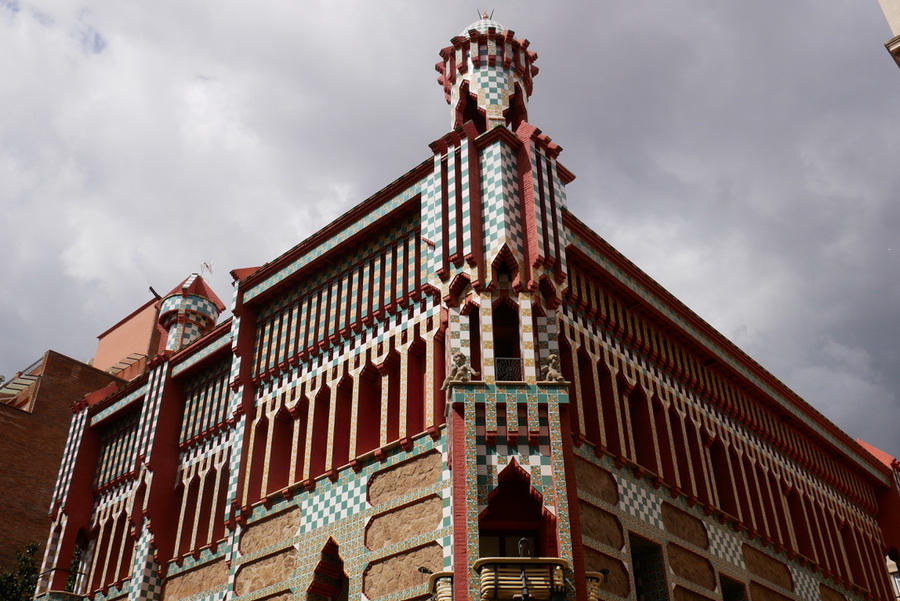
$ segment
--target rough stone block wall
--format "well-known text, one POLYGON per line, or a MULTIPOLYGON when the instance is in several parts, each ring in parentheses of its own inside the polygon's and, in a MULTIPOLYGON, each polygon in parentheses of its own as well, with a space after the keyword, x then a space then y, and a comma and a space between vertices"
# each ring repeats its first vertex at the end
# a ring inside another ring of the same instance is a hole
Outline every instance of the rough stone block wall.
POLYGON ((442 517, 442 500, 436 496, 430 496, 422 500, 380 515, 373 517, 366 529, 366 546, 371 550, 375 550, 437 530, 440 526, 442 517))
POLYGON ((708 601, 714 598, 705 596, 680 586, 675 586, 673 597, 675 601, 708 601))
POLYGON ((236 577, 235 584, 235 595, 243 595, 264 588, 291 578, 298 566, 298 554, 295 549, 290 548, 284 551, 249 564, 242 566, 236 577))
POLYGON ((628 597, 630 591, 629 574, 623 562, 608 555, 600 552, 588 547, 584 548, 584 558, 586 571, 600 572, 605 569, 609 571, 607 583, 602 585, 602 590, 610 592, 622 597, 628 597))
POLYGON ((575 474, 578 487, 588 493, 612 505, 616 505, 619 500, 618 487, 612 475, 607 471, 599 467, 580 459, 576 459, 575 464, 575 474))
POLYGON ((744 558, 747 569, 752 573, 757 576, 790 591, 794 591, 793 580, 788 566, 777 560, 753 548, 748 545, 744 544, 742 548, 744 558))
POLYGON ((749 589, 751 601, 789 601, 790 597, 783 595, 756 582, 751 581, 749 585, 749 589))
POLYGON ((444 550, 436 541, 422 544, 422 540, 441 528, 443 517, 443 500, 433 493, 415 500, 420 491, 440 482, 444 468, 443 458, 439 452, 432 451, 377 472, 370 478, 367 492, 369 501, 377 513, 367 522, 364 545, 371 551, 386 550, 389 554, 371 561, 362 576, 362 591, 370 599, 396 593, 427 583, 427 577, 418 570, 421 566, 436 572, 442 570, 444 550), (414 497, 412 501, 398 506, 405 497, 414 497), (387 508, 379 511, 380 506, 387 508))
POLYGON ((257 552, 276 543, 290 538, 296 535, 300 525, 300 509, 295 507, 274 517, 256 523, 248 527, 242 535, 240 542, 240 547, 242 554, 247 555, 257 552))
POLYGON ((612 514, 591 504, 581 500, 579 504, 582 530, 583 534, 597 541, 616 549, 623 549, 625 542, 621 522, 612 514))
POLYGON ((666 591, 669 597, 686 601, 721 598, 723 577, 746 587, 746 597, 752 601, 782 601, 789 598, 818 599, 825 601, 860 601, 864 597, 827 578, 821 571, 815 572, 771 546, 764 547, 704 511, 703 507, 678 494, 672 494, 632 465, 623 464, 607 454, 598 458, 587 445, 575 448, 575 471, 585 571, 610 570, 609 582, 600 589, 627 598, 636 586, 632 568, 642 550, 634 547, 633 539, 643 539, 661 547, 667 575, 666 591))
POLYGON ((411 550, 371 563, 365 572, 363 578, 363 590, 366 595, 370 599, 402 591, 423 583, 424 575, 418 571, 418 567, 424 567, 435 572, 440 571, 442 563, 442 547, 436 543, 430 543, 424 546, 411 550))
POLYGON ((709 560, 670 542, 667 546, 669 565, 673 572, 678 576, 711 591, 716 589, 716 575, 709 560))
POLYGON ((670 503, 662 503, 662 515, 664 526, 668 532, 698 547, 705 549, 709 549, 709 538, 705 527, 702 522, 698 519, 677 508, 670 503))
POLYGON ((821 583, 820 588, 820 593, 822 597, 822 601, 846 601, 846 597, 842 594, 835 590, 821 583))
POLYGON ((229 571, 227 563, 223 560, 200 566, 202 567, 179 574, 167 580, 162 596, 160 601, 177 601, 210 590, 227 583, 229 571))
POLYGON ((374 506, 384 503, 435 483, 440 479, 443 466, 441 455, 435 451, 373 475, 369 485, 368 492, 369 502, 374 506))

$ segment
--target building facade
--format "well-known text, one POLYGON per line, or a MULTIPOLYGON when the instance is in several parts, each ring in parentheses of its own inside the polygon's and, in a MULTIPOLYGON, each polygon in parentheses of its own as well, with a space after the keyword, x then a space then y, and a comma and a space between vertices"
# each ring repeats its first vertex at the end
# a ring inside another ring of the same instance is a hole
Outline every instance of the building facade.
POLYGON ((885 47, 900 67, 900 1, 896 0, 879 0, 880 5, 890 27, 894 37, 889 40, 885 43, 885 47))
POLYGON ((4 492, 0 520, 0 538, 4 543, 0 548, 0 572, 14 571, 17 567, 16 553, 22 551, 30 544, 44 544, 50 522, 47 513, 72 418, 72 402, 119 379, 108 373, 54 351, 47 351, 40 359, 7 380, 0 381, 0 491, 4 492))
POLYGON ((233 317, 215 326, 222 305, 196 275, 164 297, 159 319, 166 347, 129 386, 77 407, 55 493, 51 530, 38 598, 214 600, 364 599, 372 601, 510 599, 847 600, 893 598, 883 558, 900 544, 893 472, 674 298, 566 209, 566 187, 575 177, 559 162, 560 148, 528 121, 527 104, 537 70, 530 43, 486 16, 452 38, 436 67, 451 113, 451 131, 431 144, 432 156, 310 238, 260 268, 234 270, 233 317))

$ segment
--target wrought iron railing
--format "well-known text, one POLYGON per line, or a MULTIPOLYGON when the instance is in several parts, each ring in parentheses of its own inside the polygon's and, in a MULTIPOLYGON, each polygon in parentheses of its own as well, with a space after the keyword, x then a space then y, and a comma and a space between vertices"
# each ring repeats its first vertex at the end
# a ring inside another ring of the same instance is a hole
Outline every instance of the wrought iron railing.
POLYGON ((495 379, 498 381, 521 381, 524 379, 522 362, 522 358, 513 358, 495 357, 495 379))

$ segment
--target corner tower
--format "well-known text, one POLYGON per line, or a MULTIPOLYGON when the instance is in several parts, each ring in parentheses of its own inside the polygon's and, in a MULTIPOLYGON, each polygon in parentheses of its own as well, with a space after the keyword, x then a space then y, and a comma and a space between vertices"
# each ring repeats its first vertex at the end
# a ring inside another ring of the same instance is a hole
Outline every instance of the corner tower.
MULTIPOLYGON (((533 90, 537 56, 527 41, 484 14, 450 42, 436 67, 451 113, 452 131, 430 145, 434 154, 433 171, 422 192, 422 236, 427 246, 424 277, 440 292, 446 378, 447 428, 451 449, 448 455, 452 486, 452 536, 445 548, 445 570, 433 576, 435 590, 446 588, 455 600, 484 598, 478 590, 490 579, 528 579, 545 593, 565 596, 568 581, 579 598, 587 597, 584 567, 569 526, 570 504, 578 502, 567 483, 566 466, 572 459, 568 421, 569 383, 559 370, 558 291, 566 281, 565 187, 575 177, 556 161, 562 149, 528 122, 527 101, 533 90), (524 555, 534 574, 518 570, 524 555)), ((497 594, 522 595, 514 586, 497 594)))
POLYGON ((538 55, 528 49, 529 40, 515 38, 514 32, 495 21, 486 13, 482 13, 482 18, 451 39, 451 44, 440 52, 442 60, 435 65, 440 75, 438 81, 443 87, 446 99, 451 108, 451 126, 456 128, 471 120, 480 133, 500 124, 516 129, 520 123, 527 120, 527 100, 532 91, 532 80, 539 70, 534 64, 538 55))
POLYGON ((175 352, 188 345, 209 331, 214 327, 219 316, 224 309, 224 305, 201 276, 195 273, 188 277, 162 300, 159 316, 159 322, 168 335, 166 345, 166 351, 175 352))

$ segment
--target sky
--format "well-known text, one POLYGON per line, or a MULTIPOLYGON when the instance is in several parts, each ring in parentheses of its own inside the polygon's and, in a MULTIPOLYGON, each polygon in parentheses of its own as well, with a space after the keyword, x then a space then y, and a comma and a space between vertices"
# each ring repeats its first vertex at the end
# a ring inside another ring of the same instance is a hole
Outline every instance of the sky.
POLYGON ((150 298, 149 286, 166 293, 205 262, 212 263, 211 286, 230 305, 231 269, 256 266, 276 257, 432 155, 427 145, 450 130, 450 111, 433 71, 441 47, 478 18, 477 9, 494 10, 494 19, 531 41, 540 70, 529 105, 529 120, 565 149, 559 160, 578 176, 568 187, 569 209, 683 302, 854 438, 862 438, 897 457, 900 450, 900 71, 882 44, 893 36, 876 0, 734 0, 598 0, 591 3, 495 0, 492 6, 428 0, 330 0, 234 2, 126 2, 102 0, 0 0, 0 373, 10 377, 51 349, 84 361, 92 358, 97 336, 150 298))

